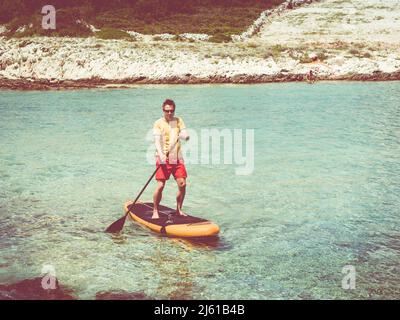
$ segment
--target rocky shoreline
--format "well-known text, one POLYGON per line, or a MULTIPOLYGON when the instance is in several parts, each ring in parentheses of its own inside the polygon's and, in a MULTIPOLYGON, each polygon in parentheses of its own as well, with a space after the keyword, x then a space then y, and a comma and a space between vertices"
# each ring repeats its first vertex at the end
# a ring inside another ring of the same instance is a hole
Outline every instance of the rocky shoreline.
MULTIPOLYGON (((110 89, 127 88, 137 85, 156 84, 169 84, 173 85, 186 84, 253 84, 270 83, 293 82, 307 82, 306 74, 286 74, 282 73, 274 75, 237 75, 232 77, 220 76, 215 76, 204 78, 198 78, 190 75, 183 77, 174 77, 159 79, 154 79, 143 77, 130 78, 119 80, 112 80, 96 78, 74 80, 38 79, 10 79, 0 78, 0 89, 11 90, 67 90, 99 88, 106 88, 110 89)), ((390 73, 378 72, 371 74, 353 74, 337 76, 323 77, 318 77, 315 81, 363 81, 367 82, 376 81, 400 81, 400 71, 390 73)))
POLYGON ((400 9, 393 3, 382 4, 379 0, 346 0, 347 6, 340 0, 326 0, 316 1, 298 0, 300 5, 291 10, 281 6, 268 14, 264 14, 246 34, 235 41, 226 43, 212 43, 201 40, 182 41, 162 40, 102 40, 94 37, 84 38, 57 38, 53 37, 15 38, 0 37, 0 89, 19 90, 45 90, 95 88, 124 88, 141 84, 219 84, 223 83, 242 84, 305 81, 311 71, 318 81, 337 80, 352 81, 389 81, 400 80, 400 42, 397 37, 400 30, 400 9))

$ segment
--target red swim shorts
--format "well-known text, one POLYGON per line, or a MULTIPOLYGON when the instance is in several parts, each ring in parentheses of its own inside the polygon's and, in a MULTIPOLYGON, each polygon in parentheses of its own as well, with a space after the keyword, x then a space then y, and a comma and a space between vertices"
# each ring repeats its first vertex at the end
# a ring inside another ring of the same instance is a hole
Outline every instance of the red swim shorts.
MULTIPOLYGON (((170 178, 171 172, 175 179, 182 178, 186 178, 187 174, 185 166, 183 162, 184 161, 178 160, 176 164, 169 164, 169 163, 168 159, 166 164, 161 164, 161 167, 157 170, 156 175, 156 180, 167 180, 170 178)), ((157 156, 156 161, 156 166, 160 165, 159 159, 157 156)))

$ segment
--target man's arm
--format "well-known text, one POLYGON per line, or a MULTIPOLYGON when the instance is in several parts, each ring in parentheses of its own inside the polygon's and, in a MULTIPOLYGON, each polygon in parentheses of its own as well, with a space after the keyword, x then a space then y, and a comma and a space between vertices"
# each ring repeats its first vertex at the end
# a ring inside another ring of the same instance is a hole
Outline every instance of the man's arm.
POLYGON ((182 119, 180 117, 179 119, 179 127, 180 131, 179 132, 179 139, 183 140, 188 141, 190 137, 189 136, 188 131, 187 133, 186 127, 182 119))
POLYGON ((182 129, 179 134, 179 139, 187 141, 191 138, 190 137, 186 129, 187 128, 183 129, 182 129))
POLYGON ((166 159, 166 155, 164 155, 161 144, 161 131, 157 125, 156 122, 153 128, 153 130, 154 140, 157 153, 158 156, 161 162, 161 163, 165 163, 166 159))
POLYGON ((165 160, 165 156, 162 150, 161 143, 161 136, 159 135, 160 136, 155 136, 155 144, 158 156, 159 156, 160 160, 165 160))

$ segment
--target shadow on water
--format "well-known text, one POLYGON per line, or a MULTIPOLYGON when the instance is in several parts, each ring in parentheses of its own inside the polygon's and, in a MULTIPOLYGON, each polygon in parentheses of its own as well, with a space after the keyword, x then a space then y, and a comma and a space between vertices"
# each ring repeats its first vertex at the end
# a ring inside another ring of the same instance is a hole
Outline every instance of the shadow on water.
MULTIPOLYGON (((43 289, 42 283, 43 279, 41 278, 35 278, 31 279, 27 279, 11 284, 4 284, 0 285, 0 300, 77 300, 78 298, 73 295, 73 290, 59 284, 58 280, 55 281, 55 289, 43 289)), ((110 291, 102 291, 96 293, 94 299, 99 300, 154 300, 154 298, 146 295, 142 292, 111 291, 110 291)))
MULTIPOLYGON (((181 243, 191 248, 204 249, 223 251, 232 250, 232 245, 227 242, 222 238, 218 236, 190 238, 181 238, 177 237, 165 236, 157 234, 154 234, 154 237, 170 239, 173 241, 181 243)), ((151 234, 139 234, 131 235, 127 236, 122 233, 116 233, 110 235, 113 242, 118 245, 125 244, 129 241, 129 238, 144 237, 151 237, 151 234)))
POLYGON ((178 241, 182 243, 191 247, 202 249, 208 249, 222 251, 232 250, 232 245, 227 242, 222 238, 218 236, 212 236, 214 237, 210 237, 188 238, 184 238, 168 237, 170 238, 178 241))
POLYGON ((120 233, 114 233, 116 234, 111 234, 111 238, 114 243, 114 244, 123 245, 121 244, 126 244, 127 242, 127 238, 124 234, 120 233))
POLYGON ((206 249, 222 251, 232 250, 232 245, 224 240, 220 235, 211 236, 205 237, 194 237, 186 238, 164 235, 151 231, 147 228, 143 226, 139 225, 135 225, 135 228, 128 228, 118 233, 111 233, 109 234, 113 242, 120 245, 128 242, 130 238, 156 237, 157 238, 171 239, 171 241, 175 241, 183 244, 191 248, 206 249))

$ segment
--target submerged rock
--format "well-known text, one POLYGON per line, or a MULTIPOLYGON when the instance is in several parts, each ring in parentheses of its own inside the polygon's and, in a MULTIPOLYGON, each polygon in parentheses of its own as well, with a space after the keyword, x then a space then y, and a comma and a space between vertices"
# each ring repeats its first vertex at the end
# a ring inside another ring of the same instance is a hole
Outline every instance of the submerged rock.
POLYGON ((72 290, 62 286, 61 286, 56 279, 56 289, 43 289, 42 284, 42 278, 35 278, 23 280, 13 284, 0 285, 0 300, 73 300, 77 299, 72 295, 72 290))
POLYGON ((142 292, 134 292, 132 293, 124 291, 102 291, 97 293, 96 294, 95 299, 98 300, 154 300, 154 298, 148 296, 142 292))

